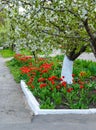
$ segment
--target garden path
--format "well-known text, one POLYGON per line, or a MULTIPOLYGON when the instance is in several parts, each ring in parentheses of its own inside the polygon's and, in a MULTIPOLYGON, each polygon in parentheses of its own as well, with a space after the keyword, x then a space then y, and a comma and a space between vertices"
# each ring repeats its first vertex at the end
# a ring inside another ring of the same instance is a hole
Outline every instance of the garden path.
POLYGON ((7 60, 1 57, 0 58, 0 124, 5 123, 18 123, 31 122, 32 115, 30 110, 28 106, 24 96, 18 83, 17 85, 16 83, 13 78, 13 77, 10 73, 8 68, 6 67, 5 62, 7 60))

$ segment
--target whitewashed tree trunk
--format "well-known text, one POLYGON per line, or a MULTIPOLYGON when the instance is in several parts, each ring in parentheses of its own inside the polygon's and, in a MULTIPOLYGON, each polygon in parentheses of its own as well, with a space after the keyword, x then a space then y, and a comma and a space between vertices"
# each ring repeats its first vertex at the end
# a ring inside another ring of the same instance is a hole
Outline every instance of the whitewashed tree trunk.
POLYGON ((72 84, 73 83, 72 79, 73 80, 72 76, 73 68, 73 61, 72 61, 65 55, 63 62, 62 71, 61 73, 61 77, 64 76, 64 79, 62 79, 68 83, 66 84, 72 84))

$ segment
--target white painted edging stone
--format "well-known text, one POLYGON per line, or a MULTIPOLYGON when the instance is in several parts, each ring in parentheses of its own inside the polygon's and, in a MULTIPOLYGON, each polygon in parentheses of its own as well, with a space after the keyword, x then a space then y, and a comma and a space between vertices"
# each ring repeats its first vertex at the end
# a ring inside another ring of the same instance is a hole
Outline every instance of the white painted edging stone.
POLYGON ((39 105, 40 107, 40 105, 36 99, 30 91, 27 86, 23 80, 21 80, 21 86, 22 90, 24 93, 27 99, 28 103, 35 115, 40 115, 55 114, 95 114, 96 113, 96 109, 95 108, 89 109, 40 109, 39 105))

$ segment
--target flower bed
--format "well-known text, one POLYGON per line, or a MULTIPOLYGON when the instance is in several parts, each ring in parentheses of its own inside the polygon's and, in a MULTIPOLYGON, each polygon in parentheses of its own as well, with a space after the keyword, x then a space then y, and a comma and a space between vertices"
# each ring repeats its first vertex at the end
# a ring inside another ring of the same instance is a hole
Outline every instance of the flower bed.
POLYGON ((40 115, 55 114, 95 114, 96 113, 96 109, 93 108, 89 109, 40 109, 40 105, 32 93, 33 92, 29 92, 31 91, 29 90, 27 85, 26 84, 22 79, 21 81, 21 86, 22 90, 24 93, 27 99, 28 103, 30 107, 34 113, 36 115, 40 115))
POLYGON ((40 104, 39 108, 44 109, 83 109, 96 108, 96 63, 89 61, 91 62, 77 60, 74 64, 73 84, 71 85, 65 84, 67 83, 63 81, 64 77, 61 77, 60 79, 61 70, 63 58, 62 56, 58 56, 54 58, 38 58, 37 61, 36 61, 30 57, 22 55, 15 55, 14 59, 12 61, 11 60, 9 64, 12 68, 12 66, 16 67, 20 74, 19 77, 20 80, 24 80, 28 87, 28 88, 33 94, 36 98, 37 102, 40 104))

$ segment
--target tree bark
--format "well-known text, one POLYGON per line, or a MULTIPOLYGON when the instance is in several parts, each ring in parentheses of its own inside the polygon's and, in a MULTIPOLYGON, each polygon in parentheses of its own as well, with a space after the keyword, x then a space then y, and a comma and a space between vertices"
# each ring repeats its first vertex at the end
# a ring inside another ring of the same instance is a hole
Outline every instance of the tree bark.
POLYGON ((91 47, 95 57, 96 59, 96 39, 94 42, 93 40, 90 44, 91 47))
POLYGON ((68 56, 69 59, 73 61, 79 57, 82 53, 86 51, 86 49, 89 44, 85 44, 87 45, 83 45, 79 51, 80 52, 75 53, 75 51, 77 48, 76 47, 72 50, 68 56))
POLYGON ((84 20, 86 21, 83 21, 84 26, 86 30, 86 31, 88 34, 89 35, 91 44, 90 44, 95 57, 96 57, 96 38, 92 33, 90 28, 88 24, 88 19, 84 20))

